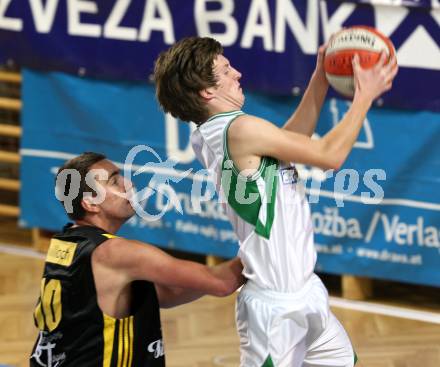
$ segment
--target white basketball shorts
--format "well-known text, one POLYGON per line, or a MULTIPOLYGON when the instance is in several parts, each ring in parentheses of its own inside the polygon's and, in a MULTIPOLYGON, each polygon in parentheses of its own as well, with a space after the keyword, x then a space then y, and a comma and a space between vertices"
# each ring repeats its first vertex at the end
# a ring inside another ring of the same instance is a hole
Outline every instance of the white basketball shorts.
POLYGON ((237 299, 236 310, 236 318, 237 328, 240 339, 241 367, 316 367, 320 366, 333 367, 353 367, 355 362, 355 354, 348 336, 343 327, 329 309, 327 289, 315 273, 299 292, 291 293, 281 293, 260 288, 252 282, 248 282, 242 289, 237 299))

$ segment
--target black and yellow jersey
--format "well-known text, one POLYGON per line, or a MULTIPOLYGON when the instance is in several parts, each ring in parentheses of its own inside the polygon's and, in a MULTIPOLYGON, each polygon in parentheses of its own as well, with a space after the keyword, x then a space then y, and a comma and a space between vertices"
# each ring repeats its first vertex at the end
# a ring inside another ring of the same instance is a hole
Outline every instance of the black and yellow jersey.
POLYGON ((108 239, 115 237, 96 227, 88 226, 71 227, 66 226, 63 231, 52 238, 47 255, 40 290, 40 296, 34 312, 35 323, 40 331, 30 358, 30 366, 66 367, 136 367, 165 366, 158 299, 153 283, 146 281, 136 281, 132 283, 131 306, 130 316, 122 319, 117 319, 104 314, 98 306, 97 297, 91 263, 91 255, 95 248, 108 239))

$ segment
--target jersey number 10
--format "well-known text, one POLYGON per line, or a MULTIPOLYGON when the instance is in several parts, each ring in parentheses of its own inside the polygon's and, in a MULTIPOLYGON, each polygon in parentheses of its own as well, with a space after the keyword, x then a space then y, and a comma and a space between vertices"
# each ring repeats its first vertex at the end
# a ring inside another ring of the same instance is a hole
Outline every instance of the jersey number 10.
POLYGON ((56 328, 61 320, 62 315, 61 294, 61 282, 57 279, 51 279, 46 282, 47 278, 42 278, 41 283, 40 298, 34 312, 34 317, 38 328, 43 331, 45 330, 52 331, 56 328))

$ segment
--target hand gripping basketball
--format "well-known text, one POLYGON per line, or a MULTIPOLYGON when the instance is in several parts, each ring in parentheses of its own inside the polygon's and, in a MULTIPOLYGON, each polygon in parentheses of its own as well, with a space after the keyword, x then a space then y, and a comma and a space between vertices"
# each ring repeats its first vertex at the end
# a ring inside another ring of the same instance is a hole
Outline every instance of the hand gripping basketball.
MULTIPOLYGON (((374 28, 363 26, 356 26, 341 30, 330 39, 326 52, 324 61, 324 65, 326 76, 331 86, 341 94, 348 97, 352 97, 355 93, 356 87, 360 87, 359 82, 355 82, 352 60, 356 54, 357 65, 363 69, 371 69, 381 63, 381 68, 391 60, 391 65, 396 64, 394 46, 388 38, 374 28), (381 57, 385 57, 384 61, 381 57)), ((391 87, 391 83, 394 76, 387 75, 388 86, 391 87)), ((384 89, 379 94, 386 90, 384 89)))

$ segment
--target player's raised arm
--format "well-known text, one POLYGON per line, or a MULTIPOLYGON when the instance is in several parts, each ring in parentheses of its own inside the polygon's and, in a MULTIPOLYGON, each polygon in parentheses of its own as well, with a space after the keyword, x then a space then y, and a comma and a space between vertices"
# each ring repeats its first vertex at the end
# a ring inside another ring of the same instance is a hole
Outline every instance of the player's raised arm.
POLYGON ((228 130, 228 146, 233 160, 242 168, 247 168, 245 162, 254 157, 270 156, 283 161, 301 163, 319 167, 325 169, 339 169, 346 159, 356 140, 367 112, 375 98, 391 88, 392 81, 397 73, 397 65, 394 59, 385 65, 387 57, 383 54, 379 63, 371 69, 361 69, 357 56, 353 60, 356 88, 355 95, 351 106, 340 122, 331 130, 319 140, 313 140, 306 135, 279 128, 267 121, 256 117, 247 115, 241 116, 232 122, 228 130))
POLYGON ((305 135, 310 136, 314 133, 323 103, 328 90, 329 84, 326 78, 324 68, 324 57, 326 48, 326 44, 319 48, 318 53, 316 67, 300 103, 295 111, 282 128, 290 131, 305 135))

